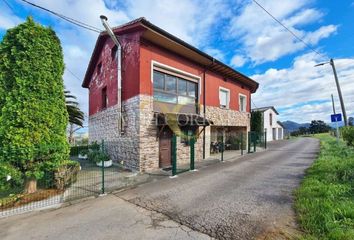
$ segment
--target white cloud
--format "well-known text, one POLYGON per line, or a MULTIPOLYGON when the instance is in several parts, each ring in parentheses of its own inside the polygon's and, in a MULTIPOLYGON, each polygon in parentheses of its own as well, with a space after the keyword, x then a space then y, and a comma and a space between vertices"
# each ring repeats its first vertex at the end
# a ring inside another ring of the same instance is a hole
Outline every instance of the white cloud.
POLYGON ((11 13, 9 9, 6 8, 6 6, 3 6, 1 12, 2 12, 0 15, 0 29, 5 29, 5 30, 13 27, 17 25, 22 22, 24 20, 11 13))
POLYGON ((220 50, 213 48, 207 48, 202 50, 204 51, 208 54, 216 59, 221 60, 219 61, 223 61, 225 60, 225 56, 223 52, 220 50))
POLYGON ((198 0, 193 1, 187 0, 152 0, 148 1, 144 0, 127 0, 125 3, 128 16, 135 18, 144 16, 145 17, 154 24, 175 35, 185 41, 196 46, 201 46, 210 32, 210 29, 219 21, 228 16, 229 15, 225 1, 219 0, 208 1, 198 0))
MULTIPOLYGON (((282 120, 293 120, 301 122, 307 122, 314 119, 320 119, 328 121, 328 116, 332 113, 330 99, 331 94, 338 95, 331 67, 329 64, 319 67, 314 67, 315 64, 324 60, 317 56, 311 53, 300 56, 295 59, 291 67, 283 69, 269 69, 264 73, 250 76, 260 83, 260 89, 252 96, 257 106, 264 105, 273 105, 277 108, 285 108, 280 116, 282 120)), ((354 58, 349 58, 345 59, 335 59, 335 65, 336 65, 344 99, 347 109, 348 116, 354 114, 354 96, 352 92, 354 85, 354 58)), ((337 109, 340 110, 338 101, 336 100, 337 109)))
MULTIPOLYGON (((241 42, 244 49, 244 54, 248 56, 255 64, 259 64, 270 61, 274 61, 283 56, 296 52, 305 48, 306 46, 296 39, 258 6, 253 2, 247 2, 242 8, 239 14, 235 16, 231 19, 229 30, 230 38, 237 42, 241 42)), ((300 28, 301 26, 316 22, 321 19, 323 13, 316 9, 310 8, 305 8, 310 0, 295 1, 289 0, 283 0, 280 5, 277 1, 260 1, 264 7, 299 37, 304 39, 309 44, 314 46, 322 39, 327 37, 336 32, 337 26, 332 25, 322 26, 318 29, 313 31, 306 31, 300 28)))
POLYGON ((240 55, 236 55, 234 56, 233 56, 230 63, 231 63, 231 66, 236 67, 242 67, 247 61, 247 60, 244 56, 240 55))

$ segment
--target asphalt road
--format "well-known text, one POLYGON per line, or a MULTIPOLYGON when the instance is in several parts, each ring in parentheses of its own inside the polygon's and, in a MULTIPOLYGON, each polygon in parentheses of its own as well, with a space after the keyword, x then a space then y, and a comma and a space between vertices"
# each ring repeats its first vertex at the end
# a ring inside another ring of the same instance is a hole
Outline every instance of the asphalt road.
POLYGON ((0 227, 1 239, 7 240, 14 239, 66 239, 201 239, 210 239, 211 237, 219 239, 269 239, 286 238, 290 235, 295 234, 292 230, 296 228, 292 206, 292 192, 298 185, 304 174, 304 170, 309 167, 315 158, 319 148, 318 140, 307 138, 294 140, 271 143, 267 151, 248 155, 233 161, 215 164, 201 169, 197 172, 185 173, 174 179, 166 178, 140 186, 134 189, 100 198, 78 203, 71 206, 49 211, 26 214, 0 219, 0 227))
POLYGON ((161 181, 145 185, 134 190, 121 193, 117 196, 146 209, 157 211, 167 216, 171 219, 192 229, 206 234, 217 239, 231 239, 282 238, 286 238, 297 232, 292 232, 296 226, 294 217, 292 192, 299 184, 304 175, 304 170, 310 166, 315 158, 319 149, 319 141, 311 138, 301 138, 296 140, 280 141, 269 144, 269 149, 265 152, 255 153, 231 162, 220 163, 197 172, 181 175, 176 179, 165 179, 161 181))

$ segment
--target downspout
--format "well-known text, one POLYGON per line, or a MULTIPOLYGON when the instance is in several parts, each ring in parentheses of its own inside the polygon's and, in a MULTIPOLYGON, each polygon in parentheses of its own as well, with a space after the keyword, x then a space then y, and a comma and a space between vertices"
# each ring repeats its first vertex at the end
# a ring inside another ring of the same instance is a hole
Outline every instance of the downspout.
MULTIPOLYGON (((203 75, 203 115, 206 120, 206 71, 214 64, 215 60, 213 57, 212 63, 208 66, 204 68, 203 75)), ((206 157, 206 132, 204 128, 203 135, 203 159, 207 158, 206 157)))
POLYGON ((121 69, 122 49, 121 44, 117 38, 116 37, 113 31, 109 25, 107 21, 108 20, 106 16, 102 15, 100 17, 102 23, 108 34, 111 38, 117 47, 117 72, 118 92, 118 96, 119 116, 118 123, 120 135, 121 134, 123 133, 123 121, 122 114, 123 110, 122 101, 122 84, 121 69))

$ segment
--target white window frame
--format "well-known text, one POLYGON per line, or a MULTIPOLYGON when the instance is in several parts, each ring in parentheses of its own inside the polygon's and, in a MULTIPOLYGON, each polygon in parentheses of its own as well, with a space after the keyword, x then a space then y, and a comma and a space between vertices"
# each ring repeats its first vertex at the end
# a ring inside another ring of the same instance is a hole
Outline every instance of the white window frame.
POLYGON ((163 68, 169 71, 174 72, 178 74, 183 75, 190 78, 194 79, 198 84, 198 94, 197 98, 199 104, 201 100, 201 92, 202 88, 201 83, 202 85, 201 77, 198 76, 193 74, 179 69, 153 60, 151 62, 151 82, 153 87, 153 77, 154 69, 155 65, 157 67, 163 68))
POLYGON ((219 107, 222 109, 229 109, 230 105, 230 89, 225 88, 223 87, 219 87, 219 107), (221 97, 220 92, 222 91, 227 92, 227 99, 226 106, 225 108, 221 107, 221 97))
POLYGON ((243 94, 240 93, 239 96, 239 111, 242 112, 247 112, 247 96, 243 94), (244 110, 241 110, 241 97, 244 97, 245 99, 245 101, 244 110))

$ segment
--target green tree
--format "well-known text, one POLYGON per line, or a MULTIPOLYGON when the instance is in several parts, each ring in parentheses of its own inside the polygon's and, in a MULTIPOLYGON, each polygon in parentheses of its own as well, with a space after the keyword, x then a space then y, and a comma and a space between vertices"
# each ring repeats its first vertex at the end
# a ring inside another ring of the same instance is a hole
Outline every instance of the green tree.
POLYGON ((262 133, 264 131, 263 128, 263 116, 262 112, 258 111, 252 111, 251 114, 251 131, 256 131, 254 132, 262 133))
POLYGON ((328 132, 331 128, 330 126, 323 121, 321 120, 312 120, 308 130, 310 130, 308 131, 314 134, 319 133, 323 133, 328 132))
POLYGON ((25 177, 26 185, 24 190, 28 193, 35 192, 37 188, 37 180, 43 177, 45 168, 54 167, 61 162, 69 158, 69 146, 66 139, 66 129, 68 122, 68 115, 65 104, 64 87, 62 77, 64 70, 63 54, 60 41, 53 30, 42 26, 34 22, 31 17, 25 22, 7 31, 0 45, 0 150, 0 160, 17 168, 25 177))

